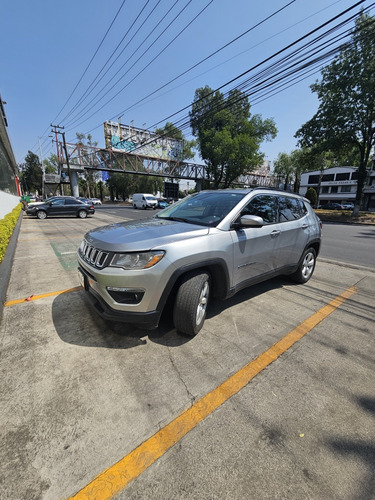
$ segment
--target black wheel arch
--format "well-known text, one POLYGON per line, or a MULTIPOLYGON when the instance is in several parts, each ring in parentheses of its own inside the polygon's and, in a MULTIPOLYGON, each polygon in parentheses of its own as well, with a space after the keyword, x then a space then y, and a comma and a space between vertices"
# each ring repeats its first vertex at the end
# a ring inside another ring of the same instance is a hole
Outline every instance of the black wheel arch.
POLYGON ((192 271, 199 271, 206 272, 210 275, 211 283, 211 296, 214 298, 223 298, 227 297, 229 290, 229 273, 225 261, 221 259, 214 259, 200 262, 179 268, 173 273, 166 286, 159 301, 157 309, 162 311, 169 299, 175 297, 176 292, 186 274, 192 271))

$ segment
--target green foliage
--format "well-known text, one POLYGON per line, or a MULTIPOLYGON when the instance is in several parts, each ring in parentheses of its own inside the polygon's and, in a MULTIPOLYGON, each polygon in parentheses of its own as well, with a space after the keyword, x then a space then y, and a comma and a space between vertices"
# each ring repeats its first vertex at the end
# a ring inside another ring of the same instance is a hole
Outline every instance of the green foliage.
POLYGON ((107 185, 110 192, 111 199, 125 199, 129 197, 129 195, 136 193, 155 193, 158 191, 163 191, 163 179, 158 177, 146 175, 137 175, 125 173, 112 173, 107 181, 107 185))
POLYGON ((25 162, 19 165, 21 182, 22 188, 25 193, 32 193, 38 191, 40 194, 42 191, 42 170, 40 161, 38 156, 31 151, 29 151, 25 158, 25 162))
POLYGON ((18 204, 13 210, 2 219, 0 221, 0 262, 3 260, 8 244, 18 220, 21 210, 23 204, 18 204))
POLYGON ((316 207, 318 198, 316 190, 312 187, 309 187, 306 192, 305 196, 310 202, 313 207, 316 207))
POLYGON ((358 208, 360 203, 371 151, 375 144, 375 33, 375 18, 369 16, 362 13, 356 22, 352 37, 351 43, 345 45, 333 62, 322 70, 322 80, 313 84, 310 89, 317 94, 320 103, 317 113, 295 133, 301 146, 313 147, 320 152, 334 151, 339 159, 347 155, 354 165, 358 165, 358 179, 356 201, 358 208))
POLYGON ((43 164, 46 173, 58 173, 58 159, 56 154, 51 153, 49 157, 43 160, 43 164))
POLYGON ((158 128, 154 131, 157 135, 164 136, 183 141, 183 154, 181 160, 182 161, 193 158, 195 154, 196 142, 195 140, 186 140, 183 135, 182 131, 178 128, 171 122, 167 122, 163 128, 158 128))
POLYGON ((197 137, 199 150, 206 163, 209 177, 213 179, 213 187, 216 189, 220 187, 228 188, 235 179, 253 170, 261 164, 265 155, 259 151, 260 145, 264 140, 270 140, 276 136, 277 131, 273 119, 262 120, 259 115, 250 116, 250 105, 245 94, 237 90, 230 91, 227 98, 220 91, 215 92, 207 86, 196 90, 190 114, 190 123, 193 133, 197 137))

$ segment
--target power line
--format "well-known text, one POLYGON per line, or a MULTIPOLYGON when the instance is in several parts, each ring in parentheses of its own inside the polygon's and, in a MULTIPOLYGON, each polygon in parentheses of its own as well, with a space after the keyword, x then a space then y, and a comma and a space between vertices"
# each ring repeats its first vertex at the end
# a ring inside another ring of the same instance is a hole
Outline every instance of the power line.
MULTIPOLYGON (((87 118, 79 123, 79 125, 85 122, 93 116, 110 102, 118 95, 146 70, 165 50, 185 31, 213 2, 215 0, 210 0, 190 22, 186 25, 184 27, 162 50, 160 50, 158 54, 148 63, 124 86, 111 98, 103 104, 103 105, 87 118)), ((85 114, 93 108, 90 108, 85 114)), ((76 122, 72 122, 71 125, 76 122)), ((189 3, 192 1, 190 0, 189 3)))

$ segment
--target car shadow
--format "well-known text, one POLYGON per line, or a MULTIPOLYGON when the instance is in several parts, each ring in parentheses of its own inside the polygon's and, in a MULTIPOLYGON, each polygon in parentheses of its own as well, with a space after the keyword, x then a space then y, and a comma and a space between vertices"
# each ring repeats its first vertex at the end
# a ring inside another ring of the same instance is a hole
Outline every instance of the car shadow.
MULTIPOLYGON (((59 295, 54 300, 52 306, 52 320, 57 333, 61 340, 66 343, 86 347, 100 347, 110 349, 126 349, 140 346, 147 343, 147 338, 152 342, 169 347, 177 347, 191 341, 193 337, 177 332, 173 325, 173 313, 171 304, 167 304, 163 312, 158 328, 153 330, 146 330, 130 324, 112 322, 104 320, 92 310, 85 298, 85 294, 83 290, 59 295)), ((240 303, 247 301, 268 291, 277 288, 282 288, 284 284, 292 284, 284 278, 275 278, 270 280, 240 291, 234 296, 226 300, 211 300, 207 313, 207 319, 220 315, 223 311, 240 303)))

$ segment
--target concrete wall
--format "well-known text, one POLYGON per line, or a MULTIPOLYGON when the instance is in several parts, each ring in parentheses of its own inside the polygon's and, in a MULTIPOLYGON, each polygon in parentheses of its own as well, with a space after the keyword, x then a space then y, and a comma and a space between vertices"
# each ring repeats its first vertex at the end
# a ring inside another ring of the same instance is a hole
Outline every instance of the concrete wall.
POLYGON ((17 190, 16 179, 18 172, 16 161, 14 155, 7 131, 7 127, 8 125, 2 100, 0 94, 0 219, 12 211, 15 206, 19 203, 19 198, 17 190))
POLYGON ((20 203, 20 198, 17 196, 7 193, 3 192, 5 191, 0 191, 0 219, 4 218, 4 216, 11 212, 15 206, 19 203, 20 203))

